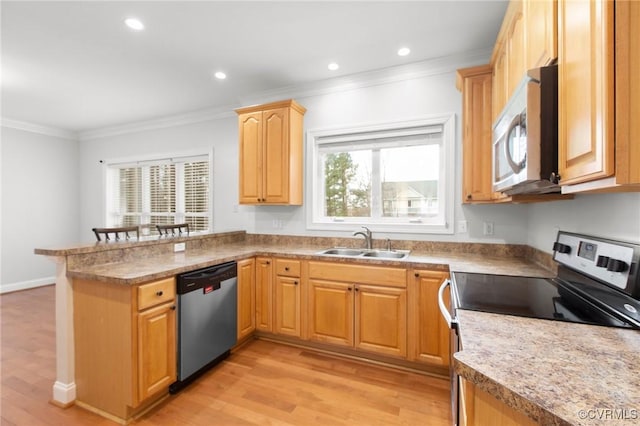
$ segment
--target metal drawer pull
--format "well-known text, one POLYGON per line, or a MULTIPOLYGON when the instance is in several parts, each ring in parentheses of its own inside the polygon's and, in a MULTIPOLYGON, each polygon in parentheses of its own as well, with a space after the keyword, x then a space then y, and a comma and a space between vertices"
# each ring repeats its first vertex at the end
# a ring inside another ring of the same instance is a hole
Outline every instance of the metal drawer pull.
POLYGON ((163 291, 157 291, 156 294, 157 296, 161 296, 163 295, 163 291))

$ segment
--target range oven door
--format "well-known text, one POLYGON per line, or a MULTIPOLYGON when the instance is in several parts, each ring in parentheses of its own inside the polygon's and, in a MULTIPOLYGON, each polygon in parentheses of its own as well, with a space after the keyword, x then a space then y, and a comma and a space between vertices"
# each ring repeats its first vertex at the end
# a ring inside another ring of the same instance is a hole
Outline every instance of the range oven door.
POLYGON ((458 376, 455 372, 453 354, 457 352, 460 348, 457 321, 450 313, 444 301, 444 293, 449 286, 450 288, 450 310, 455 314, 457 306, 457 300, 456 295, 450 280, 445 280, 441 285, 438 292, 438 302, 441 313, 448 325, 451 331, 450 346, 450 375, 452 422, 453 426, 459 425, 459 380, 458 376))

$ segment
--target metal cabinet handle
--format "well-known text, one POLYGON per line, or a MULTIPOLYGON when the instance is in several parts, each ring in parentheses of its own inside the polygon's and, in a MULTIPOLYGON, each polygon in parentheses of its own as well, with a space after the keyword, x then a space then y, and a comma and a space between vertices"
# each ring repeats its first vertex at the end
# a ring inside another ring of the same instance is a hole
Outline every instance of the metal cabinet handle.
POLYGON ((444 303, 443 296, 446 287, 450 286, 451 282, 449 279, 445 279, 439 288, 438 293, 438 303, 440 311, 442 315, 447 323, 448 326, 451 330, 453 321, 451 316, 444 303))
POLYGON ((298 285, 298 281, 294 281, 294 285, 298 285))
POLYGON ((417 272, 415 272, 414 275, 416 278, 420 277, 420 274, 417 272))
POLYGON ((289 267, 285 267, 285 271, 289 271, 289 267))
POLYGON ((157 296, 161 296, 163 295, 163 291, 157 291, 156 294, 157 296))

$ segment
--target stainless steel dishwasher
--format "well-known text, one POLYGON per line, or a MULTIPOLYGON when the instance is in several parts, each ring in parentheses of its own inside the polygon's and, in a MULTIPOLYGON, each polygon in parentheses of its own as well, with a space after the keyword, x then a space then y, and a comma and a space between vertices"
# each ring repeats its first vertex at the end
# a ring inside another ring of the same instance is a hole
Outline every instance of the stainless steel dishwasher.
POLYGON ((177 359, 178 380, 170 386, 170 392, 175 393, 194 379, 228 356, 231 348, 237 343, 237 265, 234 261, 177 275, 178 322, 178 350, 177 359))

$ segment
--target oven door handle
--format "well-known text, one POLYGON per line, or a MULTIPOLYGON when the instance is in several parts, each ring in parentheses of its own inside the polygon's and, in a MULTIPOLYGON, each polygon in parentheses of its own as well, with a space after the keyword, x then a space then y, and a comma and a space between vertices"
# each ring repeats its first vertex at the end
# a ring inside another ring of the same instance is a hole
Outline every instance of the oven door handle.
POLYGON ((449 328, 452 329, 456 326, 456 322, 451 316, 444 302, 443 296, 446 288, 451 285, 451 280, 446 278, 440 286, 438 292, 438 303, 440 311, 446 322, 449 328))

